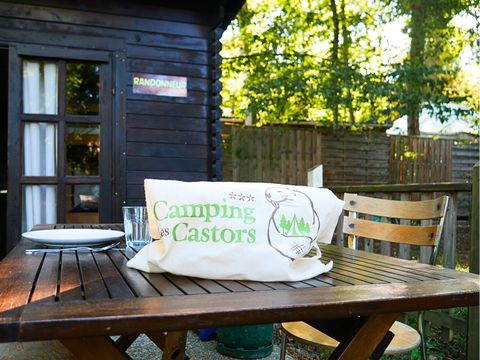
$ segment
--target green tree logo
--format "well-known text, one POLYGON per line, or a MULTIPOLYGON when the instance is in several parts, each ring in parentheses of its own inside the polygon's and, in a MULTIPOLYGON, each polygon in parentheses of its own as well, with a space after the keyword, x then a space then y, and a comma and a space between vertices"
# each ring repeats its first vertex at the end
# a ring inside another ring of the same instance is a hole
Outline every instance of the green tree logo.
POLYGON ((295 213, 289 221, 283 213, 279 224, 280 230, 283 236, 304 236, 309 234, 311 230, 309 224, 304 221, 306 220, 302 217, 300 217, 300 221, 295 213))

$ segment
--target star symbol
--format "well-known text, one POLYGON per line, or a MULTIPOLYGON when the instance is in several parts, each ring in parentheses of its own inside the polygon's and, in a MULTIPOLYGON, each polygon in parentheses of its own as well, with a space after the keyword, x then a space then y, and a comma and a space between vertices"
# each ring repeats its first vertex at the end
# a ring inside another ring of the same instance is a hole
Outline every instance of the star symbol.
POLYGON ((230 199, 231 199, 235 200, 236 198, 236 194, 232 192, 230 193, 229 194, 230 199))
POLYGON ((253 195, 249 195, 248 194, 247 199, 249 202, 253 202, 255 198, 253 195))
POLYGON ((244 201, 246 197, 244 194, 239 194, 239 199, 240 201, 244 201))

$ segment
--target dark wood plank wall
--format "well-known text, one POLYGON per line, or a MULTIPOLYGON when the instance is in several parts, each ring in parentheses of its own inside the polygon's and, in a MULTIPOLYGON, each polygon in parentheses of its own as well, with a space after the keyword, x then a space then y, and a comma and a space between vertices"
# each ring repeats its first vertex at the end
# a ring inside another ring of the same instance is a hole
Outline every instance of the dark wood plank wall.
MULTIPOLYGON (((128 204, 140 204, 144 202, 143 179, 147 177, 186 180, 215 180, 221 178, 220 156, 219 137, 215 132, 219 127, 219 75, 218 67, 220 60, 218 55, 221 30, 217 26, 220 20, 220 11, 212 4, 210 9, 204 2, 201 9, 190 9, 200 4, 177 1, 171 8, 164 1, 160 7, 151 1, 91 1, 71 2, 56 0, 18 1, 0 1, 0 45, 19 44, 39 44, 79 51, 94 50, 109 51, 120 60, 113 72, 117 75, 116 88, 125 96, 123 100, 114 102, 117 107, 114 111, 120 128, 124 126, 124 135, 116 136, 113 151, 126 152, 123 167, 127 171, 117 179, 117 189, 128 204), (161 97, 132 94, 132 72, 141 72, 188 77, 188 98, 161 97)), ((123 164, 114 164, 121 169, 123 164)))

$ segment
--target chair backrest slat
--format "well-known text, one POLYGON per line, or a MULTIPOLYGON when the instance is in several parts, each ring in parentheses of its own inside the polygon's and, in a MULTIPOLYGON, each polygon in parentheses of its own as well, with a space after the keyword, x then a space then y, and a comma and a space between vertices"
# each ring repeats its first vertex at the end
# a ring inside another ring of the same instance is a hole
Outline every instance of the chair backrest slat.
POLYGON ((349 234, 372 239, 404 244, 426 246, 435 246, 435 237, 438 225, 426 226, 418 226, 402 225, 383 223, 360 219, 345 217, 344 219, 343 232, 349 234))
POLYGON ((413 201, 399 201, 365 197, 346 193, 344 199, 345 203, 344 210, 353 211, 370 215, 379 216, 402 219, 420 220, 429 219, 433 219, 442 217, 443 211, 443 197, 431 200, 413 201))

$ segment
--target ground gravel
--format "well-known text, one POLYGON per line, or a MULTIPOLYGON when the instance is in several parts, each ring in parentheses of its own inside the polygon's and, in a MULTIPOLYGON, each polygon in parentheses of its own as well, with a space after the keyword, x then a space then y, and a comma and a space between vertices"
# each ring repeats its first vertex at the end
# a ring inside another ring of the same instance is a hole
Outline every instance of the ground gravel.
MULTIPOLYGON (((216 351, 216 346, 217 342, 215 340, 207 341, 201 341, 196 333, 192 331, 188 331, 186 353, 191 360, 223 360, 234 359, 234 358, 222 355, 216 351)), ((127 354, 133 358, 131 359, 146 360, 161 359, 161 352, 145 335, 141 335, 130 347, 127 351, 127 354)), ((272 354, 267 357, 264 357, 265 360, 279 360, 280 349, 278 344, 274 344, 272 354)), ((287 356, 286 360, 293 360, 293 358, 287 356)))

